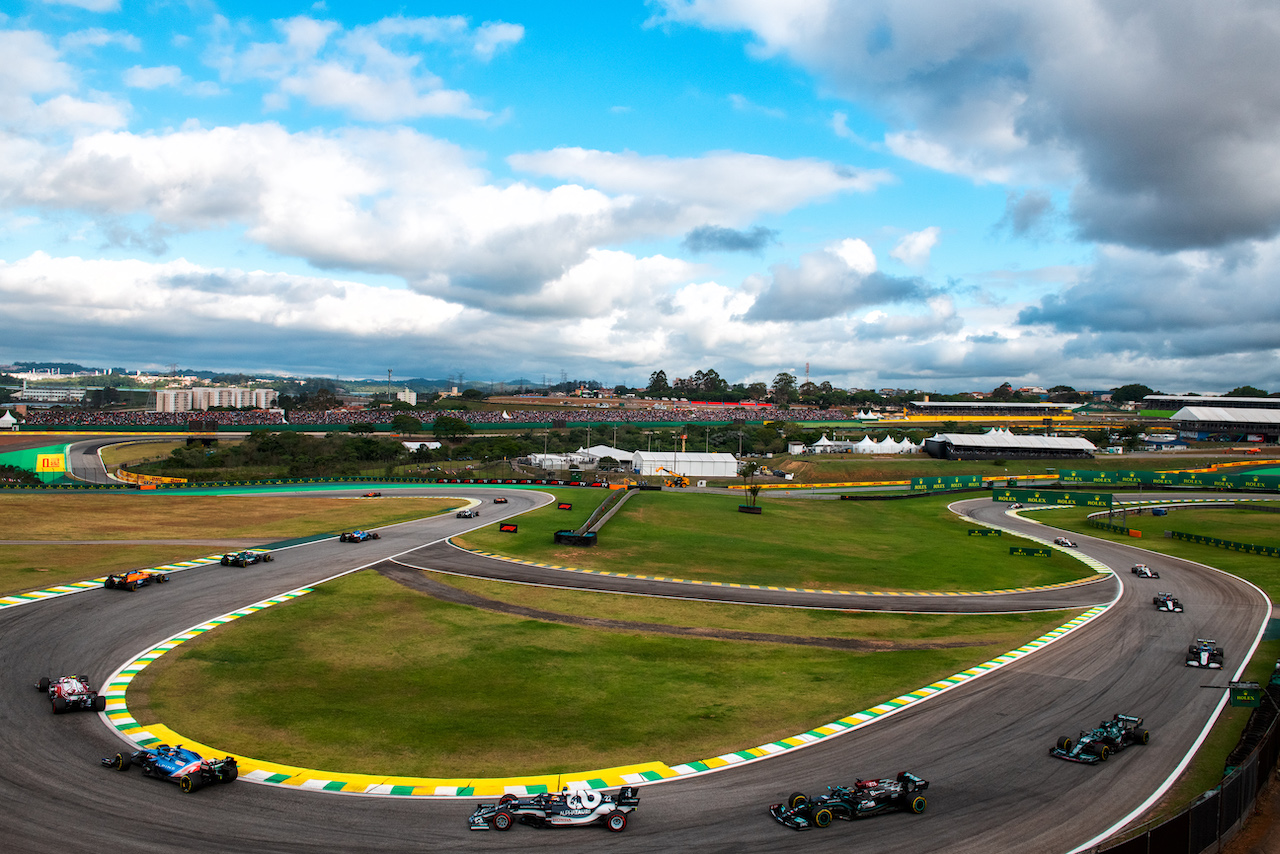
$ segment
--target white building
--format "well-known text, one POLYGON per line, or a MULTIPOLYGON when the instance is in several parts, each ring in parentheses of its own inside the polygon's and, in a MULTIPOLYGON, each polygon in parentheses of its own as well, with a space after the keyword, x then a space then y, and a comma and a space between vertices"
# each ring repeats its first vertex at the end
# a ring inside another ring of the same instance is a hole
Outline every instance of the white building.
POLYGON ((692 478, 704 478, 711 477, 732 478, 737 476, 738 461, 732 454, 724 453, 684 452, 658 452, 638 450, 632 455, 632 470, 637 474, 642 476, 671 473, 692 478))
POLYGON ((190 389, 169 389, 157 390, 156 412, 181 412, 197 410, 206 410, 215 407, 268 409, 275 405, 278 398, 278 391, 269 388, 253 389, 234 387, 197 387, 190 389))
POLYGON ((396 393, 397 400, 404 402, 412 406, 416 406, 417 402, 417 393, 406 387, 404 390, 396 393))

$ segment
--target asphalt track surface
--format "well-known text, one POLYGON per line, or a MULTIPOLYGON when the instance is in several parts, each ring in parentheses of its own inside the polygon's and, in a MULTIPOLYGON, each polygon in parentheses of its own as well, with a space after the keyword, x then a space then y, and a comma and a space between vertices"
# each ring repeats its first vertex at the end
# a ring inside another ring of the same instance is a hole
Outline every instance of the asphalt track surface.
MULTIPOLYGON (((1120 570, 1121 597, 1110 611, 1085 627, 1024 659, 845 735, 814 746, 695 778, 646 786, 626 833, 614 835, 599 828, 472 833, 465 826, 474 801, 341 796, 240 783, 183 795, 173 785, 101 769, 96 760, 122 748, 122 742, 91 713, 51 716, 48 703, 31 687, 40 676, 85 672, 98 684, 130 656, 199 622, 296 587, 392 557, 424 563, 442 550, 415 548, 473 525, 450 515, 382 529, 382 539, 354 545, 330 540, 278 552, 275 563, 241 569, 210 566, 181 572, 171 584, 127 592, 98 590, 0 611, 0 672, 9 688, 1 699, 0 828, 4 851, 131 851, 148 852, 665 851, 746 852, 867 850, 881 852, 1067 852, 1129 814, 1177 767, 1217 706, 1225 686, 1270 614, 1270 605, 1256 589, 1211 569, 1081 536, 1081 550, 1120 570), (765 808, 796 790, 819 794, 829 784, 910 770, 931 781, 924 815, 895 814, 798 834, 773 823, 765 808), (1075 765, 1046 755, 1056 736, 1076 733, 1117 712, 1143 715, 1152 734, 1151 745, 1131 748, 1098 766, 1075 765), (1215 637, 1227 652, 1225 671, 1199 671, 1182 665, 1187 643, 1198 636, 1215 637), (1156 613, 1150 599, 1156 589, 1173 591, 1188 606, 1185 614, 1156 613), (1159 569, 1160 581, 1137 580, 1126 571, 1136 561, 1159 569)), ((982 499, 962 503, 975 517, 1044 534, 1046 528, 1004 516, 1004 507, 982 499)), ((506 490, 511 500, 502 515, 514 515, 545 499, 542 493, 506 490)), ((395 702, 387 686, 370 685, 370 702, 395 702)), ((483 489, 450 489, 454 495, 491 496, 483 489)), ((700 757, 654 756, 671 764, 700 757)), ((497 515, 490 504, 482 521, 491 525, 497 515)), ((519 709, 508 717, 518 727, 519 709)))

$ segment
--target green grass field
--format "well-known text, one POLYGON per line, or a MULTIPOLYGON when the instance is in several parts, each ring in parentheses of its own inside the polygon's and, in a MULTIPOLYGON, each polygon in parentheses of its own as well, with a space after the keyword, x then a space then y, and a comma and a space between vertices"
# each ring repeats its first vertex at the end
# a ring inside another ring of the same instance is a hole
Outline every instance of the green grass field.
POLYGON ((50 544, 36 546, 0 545, 0 596, 41 589, 136 568, 148 568, 212 554, 216 549, 176 545, 124 545, 105 547, 98 545, 65 545, 50 544))
POLYGON ((801 732, 991 658, 1066 621, 1067 614, 1047 614, 1009 623, 998 642, 984 646, 858 653, 778 644, 680 638, 641 632, 612 632, 511 617, 440 602, 366 571, 324 586, 312 594, 212 632, 179 648, 145 670, 129 691, 130 711, 143 722, 161 721, 190 738, 245 755, 318 769, 428 776, 485 776, 581 770, 651 760, 678 762, 703 758, 801 732))
POLYGON ((635 493, 600 533, 598 547, 586 549, 554 545, 551 534, 559 527, 572 528, 567 515, 550 507, 521 517, 519 534, 501 534, 495 525, 456 539, 465 546, 545 563, 616 572, 697 580, 825 589, 967 591, 1053 584, 1091 576, 1092 570, 1065 554, 1056 553, 1049 559, 1010 556, 1009 545, 1026 543, 1013 537, 969 537, 967 531, 972 525, 958 520, 946 507, 955 497, 931 496, 895 501, 849 502, 761 497, 764 513, 759 516, 738 513, 739 497, 664 491, 635 493))

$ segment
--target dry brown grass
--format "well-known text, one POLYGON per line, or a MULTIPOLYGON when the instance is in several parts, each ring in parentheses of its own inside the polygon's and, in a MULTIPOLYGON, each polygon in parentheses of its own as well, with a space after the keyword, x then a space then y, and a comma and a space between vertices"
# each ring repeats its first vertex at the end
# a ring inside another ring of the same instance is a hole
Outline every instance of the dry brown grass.
POLYGON ((264 542, 358 527, 374 527, 430 516, 465 504, 461 499, 411 498, 355 499, 356 492, 344 497, 305 495, 222 496, 146 495, 140 493, 98 494, 26 494, 0 495, 0 514, 10 539, 44 540, 217 539, 260 539, 264 542))

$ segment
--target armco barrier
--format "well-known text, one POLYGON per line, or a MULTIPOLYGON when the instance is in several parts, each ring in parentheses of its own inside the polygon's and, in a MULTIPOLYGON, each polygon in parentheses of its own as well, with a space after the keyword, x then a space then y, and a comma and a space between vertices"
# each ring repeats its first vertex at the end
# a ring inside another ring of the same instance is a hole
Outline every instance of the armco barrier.
POLYGON ((1280 746, 1280 730, 1277 726, 1276 701, 1280 699, 1280 687, 1273 684, 1267 690, 1268 701, 1253 712, 1244 737, 1248 737, 1250 730, 1264 729, 1264 733, 1253 750, 1235 767, 1225 774, 1219 786, 1205 793, 1177 814, 1156 824, 1144 827, 1135 835, 1111 846, 1106 843, 1091 850, 1108 854, 1203 854, 1221 851, 1223 844, 1234 836, 1252 811, 1258 796, 1275 769, 1280 746))

